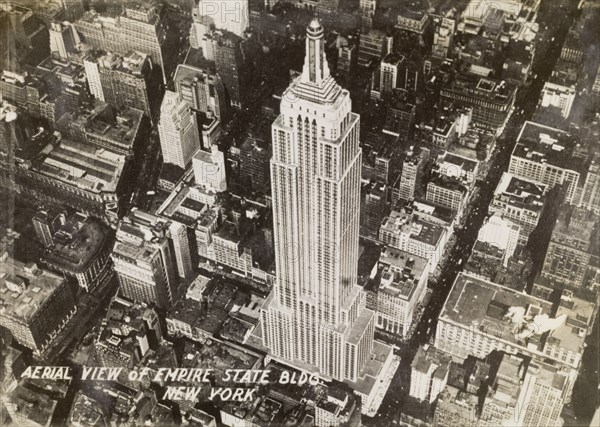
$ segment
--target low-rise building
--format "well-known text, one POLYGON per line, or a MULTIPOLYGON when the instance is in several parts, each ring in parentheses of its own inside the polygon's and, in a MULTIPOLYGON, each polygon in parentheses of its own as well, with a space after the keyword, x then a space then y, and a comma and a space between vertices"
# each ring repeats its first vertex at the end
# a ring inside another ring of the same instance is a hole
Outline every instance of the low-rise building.
POLYGON ((598 243, 598 234, 595 228, 599 217, 591 212, 568 206, 563 206, 560 211, 551 236, 541 273, 541 277, 537 279, 534 288, 565 289, 596 302, 596 295, 600 286, 600 265, 599 261, 600 251, 598 243))
POLYGON ((566 375, 569 381, 567 389, 571 389, 581 363, 584 342, 589 330, 596 305, 577 298, 564 296, 556 307, 547 301, 461 272, 456 279, 440 315, 435 336, 435 346, 457 358, 464 359, 470 354, 483 359, 495 349, 511 353, 521 352, 526 355, 546 360, 566 375))
POLYGON ((463 180, 455 177, 451 177, 437 172, 431 174, 431 178, 427 185, 426 200, 431 203, 449 209, 459 217, 462 215, 467 199, 469 191, 463 180))
POLYGON ((469 107, 473 109, 472 116, 473 123, 478 126, 496 133, 503 129, 507 122, 516 97, 516 86, 508 82, 495 80, 488 77, 483 77, 471 74, 461 74, 448 86, 441 89, 440 95, 443 102, 469 107))
POLYGON ((444 248, 448 240, 449 236, 448 230, 443 226, 433 222, 420 218, 414 214, 404 211, 402 212, 393 210, 388 217, 383 220, 379 232, 379 241, 386 245, 402 250, 414 255, 428 259, 431 264, 431 272, 435 269, 442 256, 444 248))
POLYGON ((580 175, 576 162, 572 155, 575 143, 569 134, 563 131, 536 123, 527 121, 521 130, 511 156, 508 172, 515 177, 547 185, 549 190, 557 185, 563 185, 566 189, 566 195, 565 200, 569 203, 576 201, 575 197, 580 175))
POLYGON ((515 252, 519 239, 521 227, 507 218, 503 217, 501 213, 497 212, 486 219, 479 232, 477 242, 486 243, 498 249, 502 253, 501 258, 502 264, 506 267, 509 261, 515 252))
POLYGON ((419 348, 411 364, 410 395, 411 396, 422 401, 425 400, 431 403, 435 401, 446 386, 448 378, 451 361, 451 357, 431 346, 426 345, 419 348))
MULTIPOLYGON (((94 344, 94 352, 98 366, 111 367, 122 367, 130 370, 137 365, 151 349, 156 349, 162 342, 162 331, 156 311, 145 304, 139 304, 117 296, 111 301, 100 333, 97 340, 94 344)), ((126 380, 129 374, 123 370, 119 380, 126 380)))
POLYGON ((516 224, 520 227, 519 239, 519 243, 526 244, 532 232, 536 227, 542 215, 546 200, 547 186, 523 179, 518 178, 505 172, 502 176, 500 181, 495 191, 494 197, 489 208, 490 213, 497 213, 516 224))
POLYGON ((64 223, 54 231, 52 244, 43 256, 43 263, 51 269, 56 270, 76 281, 79 287, 87 292, 92 292, 103 287, 113 276, 112 264, 109 253, 111 249, 108 227, 96 220, 77 213, 66 218, 64 223))
POLYGON ((72 294, 64 278, 40 268, 34 263, 25 264, 9 256, 5 251, 0 257, 0 325, 10 331, 14 339, 20 344, 32 350, 37 355, 41 355, 51 347, 56 341, 77 310, 72 294))
POLYGON ((379 272, 375 278, 377 288, 376 319, 375 327, 403 338, 407 336, 409 329, 413 322, 416 309, 425 296, 430 263, 427 259, 387 246, 381 253, 378 266, 379 272))

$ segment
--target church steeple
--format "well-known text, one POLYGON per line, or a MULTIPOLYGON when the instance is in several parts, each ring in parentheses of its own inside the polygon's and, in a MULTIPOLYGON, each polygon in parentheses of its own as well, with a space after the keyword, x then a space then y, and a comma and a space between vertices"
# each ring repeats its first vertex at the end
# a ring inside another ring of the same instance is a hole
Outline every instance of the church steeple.
POLYGON ((302 81, 308 83, 312 83, 320 86, 324 80, 328 78, 330 74, 328 64, 325 56, 324 39, 324 30, 319 20, 316 16, 310 23, 307 28, 306 47, 305 59, 302 76, 302 81))

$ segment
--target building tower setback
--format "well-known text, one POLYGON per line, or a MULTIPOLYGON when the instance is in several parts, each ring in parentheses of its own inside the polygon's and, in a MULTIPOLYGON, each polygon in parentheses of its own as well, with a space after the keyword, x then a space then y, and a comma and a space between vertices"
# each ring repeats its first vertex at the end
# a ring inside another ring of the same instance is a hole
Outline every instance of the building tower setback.
POLYGON ((373 347, 373 312, 365 307, 365 294, 356 283, 358 258, 361 151, 359 147, 359 115, 352 113, 349 92, 338 85, 330 74, 324 51, 323 28, 316 17, 307 28, 306 55, 302 74, 291 84, 282 97, 280 115, 272 125, 273 155, 271 162, 271 174, 274 220, 274 234, 277 274, 276 282, 268 303, 262 312, 263 344, 271 350, 271 357, 299 368, 318 373, 322 377, 355 382, 373 347))

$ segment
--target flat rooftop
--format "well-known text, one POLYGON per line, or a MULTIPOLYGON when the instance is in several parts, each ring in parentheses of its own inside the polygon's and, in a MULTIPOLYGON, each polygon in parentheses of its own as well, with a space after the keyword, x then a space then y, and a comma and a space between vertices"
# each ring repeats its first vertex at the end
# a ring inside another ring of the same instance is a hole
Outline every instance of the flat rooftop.
POLYGON ((447 92, 453 92, 462 95, 501 105, 506 105, 510 103, 514 97, 516 92, 516 87, 513 83, 501 82, 487 77, 483 77, 471 74, 460 74, 448 87, 442 89, 442 93, 447 92))
POLYGON ((193 328, 200 319, 202 315, 201 310, 201 302, 197 300, 189 299, 180 299, 168 312, 167 317, 181 322, 189 325, 193 328))
POLYGON ((429 345, 419 347, 419 348, 411 364, 411 368, 422 373, 428 373, 432 364, 437 366, 435 374, 436 376, 440 375, 441 371, 448 372, 452 358, 447 354, 429 345))
MULTIPOLYGON (((464 325, 471 325, 477 322, 481 326, 497 325, 498 320, 502 320, 510 307, 539 307, 538 314, 550 314, 552 306, 550 302, 468 275, 460 273, 457 277, 440 315, 440 319, 446 319, 464 325), (504 310, 489 309, 490 305, 494 308, 504 307, 504 310)), ((503 330, 499 337, 515 341, 514 337, 509 328, 489 328, 491 332, 499 332, 503 330)))
POLYGON ((57 402, 46 395, 31 389, 18 385, 14 391, 5 397, 12 405, 16 413, 13 420, 20 420, 15 424, 28 425, 42 425, 40 426, 50 425, 52 417, 56 408, 57 402), (27 423, 23 418, 29 421, 27 423))
POLYGON ((64 278, 39 268, 35 263, 26 264, 10 257, 6 252, 0 256, 0 305, 4 310, 0 316, 14 319, 19 322, 28 322, 46 303, 63 284, 64 278))
POLYGON ((37 169, 39 173, 64 182, 95 193, 108 192, 115 192, 119 183, 125 165, 126 157, 122 155, 106 149, 98 149, 88 145, 63 138, 59 146, 55 146, 37 169))
POLYGON ((598 244, 598 236, 594 235, 596 225, 600 219, 600 216, 584 209, 574 208, 570 206, 566 206, 561 208, 551 236, 553 241, 563 241, 562 236, 567 236, 568 239, 576 239, 591 244, 596 240, 595 246, 597 250, 598 244))
POLYGON ((198 301, 201 301, 205 290, 211 279, 202 275, 198 275, 194 280, 187 290, 186 294, 186 298, 198 301))
POLYGON ((512 156, 527 159, 534 162, 540 163, 544 163, 561 168, 577 170, 576 166, 572 157, 572 152, 575 140, 567 133, 561 130, 533 122, 527 120, 522 128, 516 144, 513 150, 512 156))
POLYGON ((45 261, 60 268, 67 269, 77 273, 85 271, 89 265, 104 246, 108 232, 107 226, 93 219, 88 219, 78 214, 68 217, 65 223, 54 236, 54 245, 50 251, 44 256, 45 261))
POLYGON ((219 237, 221 239, 236 243, 241 242, 242 238, 238 232, 236 225, 232 222, 226 221, 222 225, 218 231, 215 235, 215 237, 219 237))
POLYGON ((473 172, 477 167, 479 163, 478 161, 470 159, 447 152, 443 157, 444 162, 460 166, 464 170, 469 172, 473 172))
POLYGON ((373 349, 368 359, 359 373, 359 378, 355 383, 347 380, 343 382, 352 388, 351 389, 359 392, 365 395, 369 395, 375 386, 384 365, 391 352, 393 351, 392 347, 385 344, 379 341, 375 340, 373 344, 373 349))
POLYGON ((367 309, 363 309, 356 320, 351 329, 347 330, 346 337, 347 342, 355 344, 359 342, 366 330, 367 326, 371 320, 374 314, 372 310, 367 309))
POLYGON ((526 208, 531 211, 539 212, 543 207, 546 197, 547 186, 530 181, 518 178, 506 172, 504 172, 498 185, 495 191, 495 200, 514 206, 521 208, 526 208))
POLYGON ((387 247, 381 252, 380 263, 391 266, 383 271, 381 277, 379 287, 379 291, 395 296, 400 296, 405 299, 409 300, 416 289, 426 267, 429 261, 427 259, 413 255, 407 252, 396 249, 392 247, 387 247))
POLYGON ((442 226, 417 217, 415 215, 393 210, 382 226, 382 228, 393 233, 406 233, 410 234, 411 238, 432 246, 437 246, 445 230, 442 226))
POLYGON ((570 300, 561 300, 556 315, 558 317, 564 315, 566 319, 563 327, 556 328, 550 332, 547 342, 548 345, 557 345, 561 348, 581 355, 584 350, 584 343, 589 328, 591 328, 594 317, 595 306, 587 301, 574 297, 570 300))
POLYGON ((556 357, 550 349, 554 347, 577 353, 583 350, 583 345, 592 317, 594 306, 574 297, 571 301, 562 301, 558 309, 554 311, 551 302, 463 273, 459 273, 440 315, 440 320, 453 322, 468 328, 475 327, 480 332, 491 335, 527 350, 528 344, 533 344, 539 352, 543 352, 549 357, 556 357), (553 346, 548 350, 543 350, 539 344, 543 339, 546 346, 553 346))
POLYGON ((159 214, 167 217, 187 225, 188 226, 193 226, 198 220, 202 216, 207 212, 207 205, 195 199, 195 189, 185 185, 182 186, 173 191, 158 210, 159 214))
POLYGON ((465 184, 467 182, 465 178, 461 178, 457 176, 449 176, 439 172, 434 171, 431 175, 430 180, 428 184, 432 184, 450 191, 454 191, 462 193, 463 199, 468 191, 468 190, 465 184))
POLYGON ((97 401, 84 394, 81 391, 76 394, 75 400, 70 413, 69 421, 74 424, 81 423, 81 425, 103 425, 106 421, 106 416, 102 405, 97 401))

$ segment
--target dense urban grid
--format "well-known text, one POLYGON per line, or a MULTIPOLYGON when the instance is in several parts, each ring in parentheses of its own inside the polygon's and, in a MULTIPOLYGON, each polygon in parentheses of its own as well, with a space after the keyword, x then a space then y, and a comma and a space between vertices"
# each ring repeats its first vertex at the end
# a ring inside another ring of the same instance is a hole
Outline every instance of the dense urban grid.
POLYGON ((598 307, 600 296, 600 3, 592 0, 0 0, 0 425, 136 426, 141 425, 261 426, 592 426, 600 424, 598 307))

